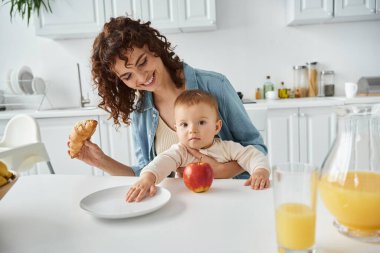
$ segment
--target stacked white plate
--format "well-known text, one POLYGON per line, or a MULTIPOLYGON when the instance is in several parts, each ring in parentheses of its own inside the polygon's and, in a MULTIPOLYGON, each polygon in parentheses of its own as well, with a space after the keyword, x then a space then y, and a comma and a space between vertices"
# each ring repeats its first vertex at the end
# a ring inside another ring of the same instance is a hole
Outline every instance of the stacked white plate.
POLYGON ((30 67, 26 66, 22 66, 21 68, 17 69, 11 69, 8 73, 8 81, 7 79, 9 93, 19 95, 28 94, 26 95, 39 94, 46 94, 46 84, 44 80, 40 77, 34 77, 33 73, 30 67))

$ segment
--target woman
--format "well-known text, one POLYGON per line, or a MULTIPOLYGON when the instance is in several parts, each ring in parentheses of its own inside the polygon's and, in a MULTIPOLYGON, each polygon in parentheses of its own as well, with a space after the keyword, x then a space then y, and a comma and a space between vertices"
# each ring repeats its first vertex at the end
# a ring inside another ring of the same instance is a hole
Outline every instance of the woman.
MULTIPOLYGON (((84 145, 78 158, 91 165, 99 168, 112 175, 121 175, 138 176, 143 168, 157 155, 179 141, 174 130, 174 102, 179 94, 186 89, 200 89, 211 93, 217 98, 220 116, 223 122, 223 127, 218 136, 224 140, 232 140, 245 145, 253 145, 265 154, 267 150, 258 131, 252 124, 238 96, 226 77, 218 73, 195 69, 180 60, 165 37, 150 26, 150 22, 144 23, 125 17, 118 17, 105 24, 103 30, 94 41, 92 57, 92 75, 101 100, 99 107, 108 111, 118 127, 120 123, 131 124, 133 133, 135 152, 138 164, 133 166, 127 166, 116 161, 103 153, 98 146, 88 141, 84 145)), ((234 161, 222 164, 209 157, 203 157, 202 161, 210 163, 214 170, 215 178, 249 178, 249 173, 240 174, 245 171, 234 161)), ((188 150, 196 157, 201 158, 201 153, 196 150, 188 150)))

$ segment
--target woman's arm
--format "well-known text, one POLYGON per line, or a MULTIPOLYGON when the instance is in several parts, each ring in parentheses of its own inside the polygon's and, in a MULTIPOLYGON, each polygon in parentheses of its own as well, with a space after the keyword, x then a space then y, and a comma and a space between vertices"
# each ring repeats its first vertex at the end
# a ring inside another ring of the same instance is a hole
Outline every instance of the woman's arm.
POLYGON ((224 126, 221 131, 219 135, 224 140, 231 140, 239 143, 243 145, 243 146, 252 145, 265 154, 267 154, 267 149, 259 132, 255 127, 251 121, 242 103, 235 90, 232 86, 228 79, 224 77, 223 82, 220 89, 217 92, 216 90, 219 109, 223 122, 224 126))
POLYGON ((107 173, 111 175, 118 176, 135 176, 135 174, 131 167, 125 165, 115 160, 108 156, 101 150, 99 146, 95 144, 90 141, 86 141, 83 146, 77 158, 90 165, 101 169, 107 173))
MULTIPOLYGON (((238 163, 234 161, 229 162, 225 163, 221 163, 217 162, 214 158, 204 155, 197 150, 189 148, 187 148, 188 152, 197 159, 209 164, 213 170, 214 174, 214 178, 219 179, 223 179, 232 178, 240 174, 244 171, 238 163)), ((182 171, 183 173, 183 168, 176 171, 181 175, 182 171)))

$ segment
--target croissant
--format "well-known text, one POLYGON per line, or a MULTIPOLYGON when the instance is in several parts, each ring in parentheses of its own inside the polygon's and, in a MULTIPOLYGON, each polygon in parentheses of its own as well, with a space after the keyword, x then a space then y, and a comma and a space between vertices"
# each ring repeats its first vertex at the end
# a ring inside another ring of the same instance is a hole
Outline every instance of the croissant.
POLYGON ((76 123, 70 135, 69 140, 70 140, 69 147, 69 153, 71 157, 71 158, 75 158, 77 156, 80 151, 86 140, 89 140, 95 131, 98 123, 96 120, 83 120, 76 123))

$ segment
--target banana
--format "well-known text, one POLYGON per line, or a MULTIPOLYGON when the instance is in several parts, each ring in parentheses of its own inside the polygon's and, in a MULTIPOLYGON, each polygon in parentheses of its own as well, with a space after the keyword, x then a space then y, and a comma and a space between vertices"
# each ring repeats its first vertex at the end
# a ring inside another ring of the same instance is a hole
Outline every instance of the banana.
POLYGON ((2 176, 0 176, 0 187, 7 184, 8 183, 8 179, 7 179, 2 176))
POLYGON ((2 177, 6 179, 7 180, 16 178, 15 177, 15 176, 12 172, 11 173, 8 169, 6 165, 6 164, 1 161, 0 162, 0 177, 2 177))

